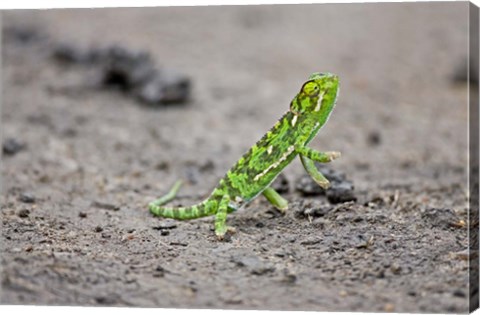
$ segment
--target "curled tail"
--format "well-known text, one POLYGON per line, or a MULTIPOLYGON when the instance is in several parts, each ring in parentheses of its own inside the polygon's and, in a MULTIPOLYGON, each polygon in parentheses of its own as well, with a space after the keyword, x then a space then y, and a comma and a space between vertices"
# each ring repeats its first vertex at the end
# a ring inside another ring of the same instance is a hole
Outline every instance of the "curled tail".
POLYGON ((176 219, 179 220, 186 220, 198 218, 215 214, 218 205, 216 200, 208 199, 198 204, 188 207, 162 207, 162 205, 172 200, 176 195, 181 185, 181 181, 177 181, 170 191, 169 193, 154 201, 149 204, 149 209, 151 213, 157 216, 176 219))

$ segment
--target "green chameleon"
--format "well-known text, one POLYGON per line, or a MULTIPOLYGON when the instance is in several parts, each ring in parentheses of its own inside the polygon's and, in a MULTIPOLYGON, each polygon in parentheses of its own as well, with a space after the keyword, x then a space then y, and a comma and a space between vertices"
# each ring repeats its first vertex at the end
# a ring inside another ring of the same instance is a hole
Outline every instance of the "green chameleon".
POLYGON ((283 212, 288 208, 288 202, 277 193, 270 185, 283 169, 298 155, 305 169, 318 185, 326 189, 330 185, 328 180, 316 169, 314 162, 328 163, 340 156, 340 152, 320 152, 312 149, 307 146, 327 121, 335 105, 339 88, 339 81, 336 75, 328 73, 313 73, 303 85, 300 91, 291 102, 290 108, 266 134, 242 156, 220 181, 209 197, 201 203, 188 207, 165 207, 161 206, 174 198, 181 184, 177 182, 169 193, 149 204, 149 210, 153 215, 181 220, 195 219, 206 216, 215 215, 215 233, 220 241, 228 231, 233 233, 235 229, 226 225, 227 214, 238 209, 262 193, 272 205, 283 212))

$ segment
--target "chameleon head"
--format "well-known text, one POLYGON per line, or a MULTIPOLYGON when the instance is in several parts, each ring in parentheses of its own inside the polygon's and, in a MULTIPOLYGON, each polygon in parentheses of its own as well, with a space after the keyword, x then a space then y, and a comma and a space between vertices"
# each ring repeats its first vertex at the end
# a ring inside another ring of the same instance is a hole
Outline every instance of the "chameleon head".
POLYGON ((319 118, 327 119, 335 105, 336 100, 339 87, 339 81, 338 76, 330 73, 313 73, 309 78, 307 82, 304 83, 300 91, 292 101, 289 109, 296 115, 309 114, 319 118))

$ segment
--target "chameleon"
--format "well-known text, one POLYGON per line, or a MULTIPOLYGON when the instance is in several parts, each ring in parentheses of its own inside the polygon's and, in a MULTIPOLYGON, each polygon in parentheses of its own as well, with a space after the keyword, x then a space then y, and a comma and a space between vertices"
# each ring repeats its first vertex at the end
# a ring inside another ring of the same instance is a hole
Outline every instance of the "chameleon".
POLYGON ((288 209, 288 202, 270 186, 273 181, 288 164, 298 155, 305 170, 320 187, 326 189, 331 185, 325 177, 315 166, 314 162, 327 163, 339 158, 341 154, 337 151, 319 152, 307 146, 328 120, 336 103, 339 90, 339 81, 338 76, 330 73, 322 73, 316 72, 311 75, 291 102, 289 109, 265 135, 250 148, 222 178, 207 199, 195 205, 187 207, 164 207, 163 205, 174 199, 181 185, 181 181, 177 181, 167 194, 149 203, 148 207, 152 215, 180 220, 186 220, 215 215, 214 225, 217 238, 222 241, 227 233, 234 233, 236 229, 226 224, 227 214, 236 211, 247 204, 261 194, 276 208, 283 213, 288 209))

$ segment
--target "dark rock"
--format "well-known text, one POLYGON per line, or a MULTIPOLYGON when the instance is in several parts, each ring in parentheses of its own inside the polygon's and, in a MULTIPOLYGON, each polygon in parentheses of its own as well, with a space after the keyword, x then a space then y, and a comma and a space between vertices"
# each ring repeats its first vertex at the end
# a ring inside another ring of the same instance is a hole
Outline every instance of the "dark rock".
POLYGON ((149 105, 164 104, 183 103, 188 101, 190 92, 190 80, 184 76, 176 74, 162 72, 162 73, 155 71, 149 80, 138 86, 133 93, 139 101, 149 105))
POLYGON ((454 294, 452 295, 456 297, 465 298, 467 296, 465 292, 463 290, 457 289, 455 290, 454 290, 452 294, 454 294))
POLYGON ((319 171, 331 182, 341 182, 346 180, 346 175, 343 173, 327 167, 323 164, 319 163, 315 163, 319 171))
POLYGON ((22 218, 25 218, 29 216, 30 212, 28 209, 23 209, 18 212, 18 216, 22 218))
POLYGON ((6 26, 4 30, 3 35, 6 41, 9 42, 9 41, 21 44, 29 44, 45 38, 39 31, 38 28, 29 26, 6 26))
POLYGON ((166 271, 165 270, 162 266, 157 266, 154 271, 152 275, 154 277, 164 277, 166 271))
POLYGON ((82 51, 75 47, 67 44, 61 44, 55 47, 52 54, 54 59, 63 63, 87 66, 94 66, 98 73, 98 87, 104 89, 118 89, 137 99, 142 103, 150 105, 181 103, 187 102, 190 96, 191 84, 190 79, 183 75, 168 71, 158 69, 151 57, 147 52, 139 51, 140 52, 132 51, 120 46, 113 46, 82 51))
POLYGON ((118 298, 116 295, 111 295, 109 296, 100 296, 95 298, 95 300, 98 304, 107 305, 111 305, 117 303, 119 299, 118 298))
POLYGON ((93 201, 91 205, 93 207, 107 210, 111 210, 116 211, 120 210, 120 206, 114 204, 98 201, 93 201))
POLYGON ((348 181, 343 181, 345 182, 336 183, 332 183, 332 186, 327 190, 326 194, 329 201, 334 204, 352 201, 356 201, 356 198, 353 192, 354 188, 352 183, 348 181))
POLYGON ((96 226, 94 230, 94 231, 98 233, 103 231, 103 228, 100 226, 96 226))
POLYGON ((325 193, 325 190, 321 187, 308 175, 304 175, 298 179, 297 180, 295 185, 295 189, 300 192, 304 196, 310 196, 321 195, 325 193))
POLYGON ((275 179, 271 185, 272 188, 277 192, 281 194, 284 193, 288 193, 289 191, 289 182, 285 175, 284 176, 281 172, 278 177, 275 179))
POLYGON ((107 50, 103 57, 104 61, 104 65, 102 73, 102 83, 104 86, 117 87, 125 91, 131 91, 137 86, 144 83, 152 78, 155 73, 154 66, 149 54, 142 52, 137 53, 129 51, 121 47, 113 46, 107 50))
POLYGON ((206 172, 210 172, 214 170, 215 169, 215 165, 213 161, 211 160, 207 160, 207 161, 199 166, 199 171, 203 173, 206 172))
POLYGON ((7 138, 3 143, 2 149, 4 154, 7 155, 13 155, 19 152, 25 148, 26 147, 25 144, 24 144, 13 138, 7 138))
POLYGON ((376 131, 373 131, 369 133, 367 139, 367 143, 371 146, 377 146, 381 144, 381 136, 380 132, 376 131))
POLYGON ((299 178, 296 183, 296 190, 300 192, 305 196, 324 195, 325 193, 330 203, 339 203, 351 201, 356 201, 356 198, 354 194, 354 187, 352 182, 348 181, 343 173, 327 168, 321 164, 317 164, 319 171, 330 181, 330 187, 326 190, 319 186, 309 175, 305 175, 299 178))
POLYGON ((171 221, 164 221, 166 222, 161 222, 159 225, 152 227, 152 229, 157 230, 168 230, 177 228, 177 224, 175 222, 171 221))
POLYGON ((310 238, 300 242, 301 245, 306 245, 304 246, 310 245, 314 245, 320 243, 321 243, 322 240, 319 238, 317 238, 313 237, 315 238, 310 238))
POLYGON ((24 203, 35 203, 36 199, 32 194, 28 193, 22 193, 19 197, 19 201, 23 202, 24 203))
POLYGON ((316 217, 322 217, 324 216, 334 208, 331 206, 321 206, 319 207, 309 208, 305 209, 304 214, 305 216, 316 217))
POLYGON ((155 169, 158 170, 164 171, 165 170, 169 170, 170 168, 170 164, 166 161, 162 161, 160 162, 155 165, 155 169))
POLYGON ((73 64, 84 63, 88 61, 88 58, 85 53, 79 50, 78 48, 68 44, 59 44, 53 48, 52 57, 56 61, 67 64, 73 64))
POLYGON ((176 241, 172 241, 171 243, 170 241, 170 245, 175 246, 181 246, 185 247, 189 245, 188 244, 187 242, 176 241))
POLYGON ((285 269, 283 273, 283 278, 282 276, 281 282, 288 284, 294 284, 297 280, 297 276, 293 273, 287 269, 285 269))

